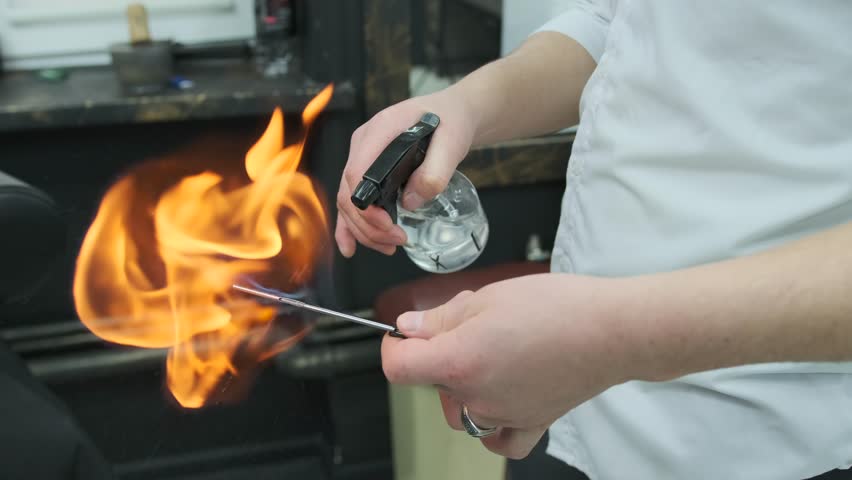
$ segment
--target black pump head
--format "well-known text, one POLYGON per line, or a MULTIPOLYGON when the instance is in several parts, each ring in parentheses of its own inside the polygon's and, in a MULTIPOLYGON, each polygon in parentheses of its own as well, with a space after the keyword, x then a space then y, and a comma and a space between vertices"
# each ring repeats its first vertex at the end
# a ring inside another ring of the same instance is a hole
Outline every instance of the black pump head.
POLYGON ((397 201, 400 190, 404 187, 410 176, 422 163, 424 159, 433 134, 439 124, 440 120, 438 116, 432 113, 426 113, 421 117, 420 121, 396 137, 377 158, 363 176, 362 180, 355 189, 350 199, 355 206, 362 210, 367 209, 371 205, 376 205, 386 210, 395 224, 397 220, 397 201))

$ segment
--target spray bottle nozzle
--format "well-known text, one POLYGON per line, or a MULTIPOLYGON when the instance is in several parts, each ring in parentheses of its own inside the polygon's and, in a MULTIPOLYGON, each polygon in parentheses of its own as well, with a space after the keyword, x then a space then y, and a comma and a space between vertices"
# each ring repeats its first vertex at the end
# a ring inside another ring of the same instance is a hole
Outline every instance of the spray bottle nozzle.
POLYGON ((380 191, 377 185, 371 181, 364 181, 362 180, 356 188, 352 195, 352 201, 359 209, 364 210, 378 199, 380 195, 380 191))
POLYGON ((395 224, 397 220, 397 199, 400 190, 404 187, 410 176, 423 161, 433 134, 440 122, 439 117, 432 113, 426 113, 421 117, 420 121, 396 137, 376 159, 369 169, 364 174, 362 180, 355 189, 350 199, 356 207, 363 210, 374 204, 386 210, 395 224))

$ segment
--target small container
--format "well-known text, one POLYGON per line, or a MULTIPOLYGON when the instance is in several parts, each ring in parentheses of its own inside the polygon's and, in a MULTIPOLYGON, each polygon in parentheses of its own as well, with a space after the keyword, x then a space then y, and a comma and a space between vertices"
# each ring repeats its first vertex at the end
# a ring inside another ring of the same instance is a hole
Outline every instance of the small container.
POLYGON ((125 94, 130 95, 141 95, 162 92, 168 88, 173 75, 173 62, 172 43, 168 41, 153 41, 148 43, 130 44, 117 44, 111 46, 110 52, 116 76, 125 94))
POLYGON ((150 33, 146 8, 140 3, 128 4, 126 13, 130 38, 130 43, 115 44, 110 46, 110 53, 115 73, 124 93, 128 95, 141 95, 161 92, 168 87, 173 74, 173 45, 170 40, 152 41, 150 33))

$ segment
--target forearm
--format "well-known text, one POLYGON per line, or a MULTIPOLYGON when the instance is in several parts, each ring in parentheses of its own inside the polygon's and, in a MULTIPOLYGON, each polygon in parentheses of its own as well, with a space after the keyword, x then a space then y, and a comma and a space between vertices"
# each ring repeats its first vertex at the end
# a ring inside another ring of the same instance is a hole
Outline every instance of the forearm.
POLYGON ((773 362, 811 362, 852 360, 852 222, 760 254, 678 271, 625 280, 627 299, 616 322, 634 339, 623 338, 625 342, 636 342, 637 364, 643 366, 637 377, 651 379, 670 379, 690 373, 749 364, 773 362))
POLYGON ((544 134, 577 124, 579 120, 579 98, 596 65, 594 60, 580 44, 565 35, 552 32, 543 32, 532 36, 512 54, 478 69, 447 90, 466 105, 476 125, 474 143, 478 145, 544 134))

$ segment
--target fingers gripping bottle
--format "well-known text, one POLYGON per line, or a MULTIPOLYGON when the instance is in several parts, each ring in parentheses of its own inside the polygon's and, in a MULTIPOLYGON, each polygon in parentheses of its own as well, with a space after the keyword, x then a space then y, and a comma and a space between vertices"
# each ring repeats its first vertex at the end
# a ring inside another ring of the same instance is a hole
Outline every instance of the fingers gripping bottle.
POLYGON ((407 234, 407 242, 403 247, 410 259, 423 270, 435 273, 449 273, 464 269, 476 260, 486 246, 489 232, 488 222, 475 188, 468 178, 456 170, 445 190, 413 212, 401 206, 401 193, 414 170, 422 164, 432 137, 440 122, 438 116, 427 112, 418 122, 393 140, 365 173, 352 195, 351 200, 362 211, 370 205, 376 205, 386 210, 394 223, 398 224, 407 234))

